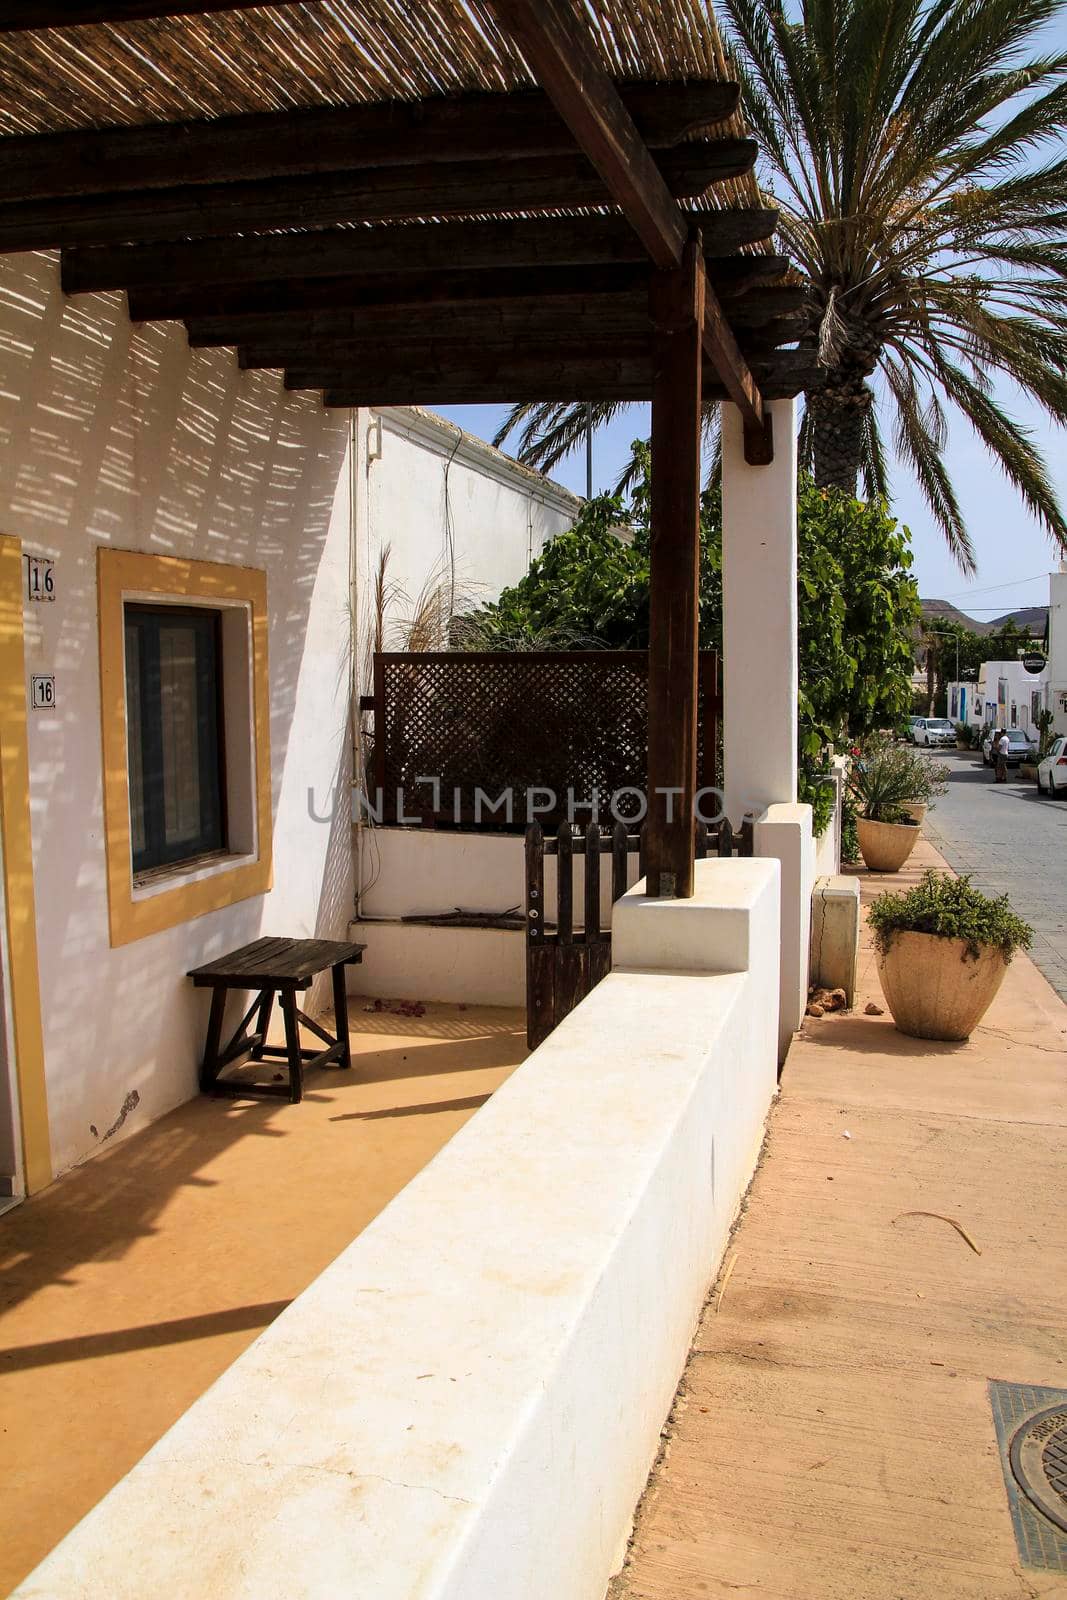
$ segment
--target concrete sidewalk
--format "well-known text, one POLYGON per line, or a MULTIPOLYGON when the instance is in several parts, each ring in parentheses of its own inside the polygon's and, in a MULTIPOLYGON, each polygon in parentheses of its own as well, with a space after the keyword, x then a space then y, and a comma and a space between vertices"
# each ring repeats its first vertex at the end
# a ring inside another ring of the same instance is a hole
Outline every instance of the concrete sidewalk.
MULTIPOLYGON (((664 1452, 639 1513, 628 1565, 612 1587, 612 1600, 691 1600, 744 1594, 763 1600, 1002 1600, 1067 1594, 1067 1575, 1022 1567, 1013 1534, 986 1384, 993 1378, 1067 1389, 1067 1009, 1028 959, 1017 956, 984 1026, 966 1044, 944 1045, 905 1039, 887 1015, 865 1015, 868 1001, 884 1006, 866 939, 855 1012, 808 1023, 790 1053, 762 1162, 719 1281, 698 1330, 664 1452), (982 1253, 977 1255, 950 1224, 915 1210, 956 1217, 982 1253)), ((922 841, 905 873, 864 881, 864 896, 910 883, 941 858, 922 841)))

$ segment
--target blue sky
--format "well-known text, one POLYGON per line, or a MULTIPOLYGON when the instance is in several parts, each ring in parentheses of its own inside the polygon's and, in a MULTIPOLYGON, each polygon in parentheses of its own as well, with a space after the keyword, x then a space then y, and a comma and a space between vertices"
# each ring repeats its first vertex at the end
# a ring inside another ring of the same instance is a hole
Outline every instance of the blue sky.
MULTIPOLYGON (((918 489, 905 468, 896 465, 893 476, 893 513, 911 529, 916 574, 923 597, 946 599, 983 621, 1020 606, 1048 603, 1047 575, 1059 558, 1048 535, 1040 528, 964 419, 952 418, 946 462, 958 492, 977 555, 978 574, 968 581, 953 562, 941 535, 932 524, 918 489)), ((594 440, 594 489, 610 489, 628 457, 631 440, 649 434, 649 407, 634 405, 597 433, 594 440)), ((1038 408, 1024 403, 1012 386, 1002 385, 995 391, 1002 404, 1028 428, 1045 455, 1062 504, 1067 504, 1067 431, 1052 426, 1038 408)), ((479 437, 490 439, 509 407, 485 405, 445 408, 443 414, 479 437)), ((584 495, 586 472, 584 450, 574 454, 552 473, 557 480, 584 495)))

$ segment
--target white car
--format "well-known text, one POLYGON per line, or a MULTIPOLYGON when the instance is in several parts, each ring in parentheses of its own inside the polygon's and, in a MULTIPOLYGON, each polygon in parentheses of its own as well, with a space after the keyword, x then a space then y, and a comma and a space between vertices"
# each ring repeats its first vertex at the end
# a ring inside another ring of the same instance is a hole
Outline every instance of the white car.
POLYGON ((935 746, 955 746, 956 738, 954 723, 945 718, 928 718, 918 717, 915 721, 911 731, 913 740, 916 745, 935 746))
POLYGON ((1067 737, 1058 737, 1052 744, 1047 754, 1040 762, 1037 769, 1037 782, 1039 790, 1055 797, 1061 793, 1067 796, 1067 737))

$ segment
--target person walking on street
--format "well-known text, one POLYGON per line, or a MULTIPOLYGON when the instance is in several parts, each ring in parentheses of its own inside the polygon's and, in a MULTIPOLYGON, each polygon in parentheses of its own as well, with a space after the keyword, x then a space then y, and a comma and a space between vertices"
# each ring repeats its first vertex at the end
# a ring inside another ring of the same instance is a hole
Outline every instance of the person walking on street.
POLYGON ((1010 745, 1006 731, 1001 731, 994 742, 996 758, 995 781, 999 783, 1006 783, 1008 779, 1007 758, 1010 745))

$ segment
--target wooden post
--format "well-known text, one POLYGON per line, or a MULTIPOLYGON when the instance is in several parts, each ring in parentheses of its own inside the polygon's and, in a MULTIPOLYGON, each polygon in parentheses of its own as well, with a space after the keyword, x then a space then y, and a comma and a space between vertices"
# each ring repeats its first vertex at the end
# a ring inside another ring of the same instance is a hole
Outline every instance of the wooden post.
POLYGON ((655 379, 652 410, 652 492, 650 638, 648 706, 648 817, 646 839, 648 893, 688 899, 694 892, 694 803, 696 780, 700 490, 701 486, 701 382, 705 279, 700 243, 690 241, 679 269, 653 273, 649 305, 655 332, 655 379))

